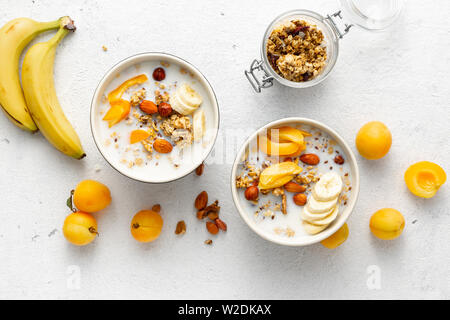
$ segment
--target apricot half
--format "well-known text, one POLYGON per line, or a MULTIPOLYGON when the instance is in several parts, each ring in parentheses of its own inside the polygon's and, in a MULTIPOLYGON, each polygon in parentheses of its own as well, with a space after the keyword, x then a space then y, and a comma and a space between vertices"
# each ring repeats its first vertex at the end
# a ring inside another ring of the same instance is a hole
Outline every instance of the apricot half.
POLYGON ((412 165, 406 170, 404 178, 407 186, 410 191, 415 195, 419 197, 426 198, 430 198, 434 196, 439 188, 446 182, 446 174, 444 170, 438 165, 434 163, 426 161, 422 161, 412 165))
POLYGON ((259 140, 258 143, 260 150, 270 156, 279 156, 290 155, 298 152, 300 146, 295 143, 291 142, 274 142, 270 140, 265 136, 260 136, 258 140, 259 140))
POLYGON ((293 127, 286 126, 284 127, 269 129, 265 134, 258 136, 258 143, 260 150, 269 155, 270 156, 291 156, 291 157, 300 155, 303 150, 305 150, 306 146, 304 140, 304 134, 309 134, 293 127))
POLYGON ((356 138, 356 146, 360 154, 365 158, 370 160, 374 160, 379 159, 383 157, 387 154, 390 149, 392 142, 392 137, 390 132, 386 125, 381 122, 377 121, 373 121, 364 125, 358 132, 356 138))
POLYGON ((283 186, 284 185, 293 179, 295 175, 299 174, 303 169, 293 162, 287 161, 289 162, 285 162, 274 164, 267 168, 261 173, 258 187, 261 189, 271 189, 283 186))
POLYGON ((325 247, 329 249, 334 249, 341 245, 342 244, 347 240, 349 233, 349 231, 347 223, 346 223, 332 235, 326 239, 321 241, 321 244, 325 247))
POLYGON ((405 225, 405 221, 403 215, 398 211, 394 209, 390 208, 386 208, 379 210, 373 214, 370 220, 370 228, 372 233, 378 238, 384 240, 391 240, 396 238, 400 236, 403 230, 405 225))
POLYGON ((277 134, 278 136, 278 140, 284 142, 291 142, 295 143, 299 145, 303 145, 304 141, 304 137, 301 131, 295 128, 287 126, 283 127, 282 127, 269 130, 268 134, 272 141, 272 137, 276 138, 277 134))

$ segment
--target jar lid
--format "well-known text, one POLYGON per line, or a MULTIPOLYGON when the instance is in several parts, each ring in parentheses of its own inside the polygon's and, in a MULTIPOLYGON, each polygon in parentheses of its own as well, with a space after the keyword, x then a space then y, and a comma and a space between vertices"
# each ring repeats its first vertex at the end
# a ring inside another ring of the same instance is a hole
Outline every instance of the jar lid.
POLYGON ((404 2, 403 0, 340 0, 344 16, 347 19, 352 23, 365 29, 374 31, 386 29, 388 27, 397 20, 402 10, 404 2))

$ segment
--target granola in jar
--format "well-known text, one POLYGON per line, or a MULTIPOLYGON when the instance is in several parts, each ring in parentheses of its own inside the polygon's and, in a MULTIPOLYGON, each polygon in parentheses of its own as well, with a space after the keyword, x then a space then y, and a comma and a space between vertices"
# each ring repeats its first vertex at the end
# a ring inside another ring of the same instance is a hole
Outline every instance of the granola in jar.
POLYGON ((327 58, 327 51, 322 31, 315 26, 303 20, 293 20, 286 24, 281 25, 272 31, 267 41, 267 57, 273 70, 282 77, 290 81, 301 82, 312 80, 320 74, 326 66, 327 58))

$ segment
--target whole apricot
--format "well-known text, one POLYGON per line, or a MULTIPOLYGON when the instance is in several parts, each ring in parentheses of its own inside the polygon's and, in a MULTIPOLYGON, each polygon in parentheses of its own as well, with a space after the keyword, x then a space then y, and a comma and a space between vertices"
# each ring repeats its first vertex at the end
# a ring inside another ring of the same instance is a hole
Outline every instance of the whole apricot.
POLYGON ((392 137, 390 132, 386 125, 381 122, 377 121, 373 121, 368 123, 361 127, 357 134, 356 139, 356 146, 360 154, 365 158, 370 160, 374 160, 379 159, 383 157, 387 154, 390 149, 392 142, 392 137))
POLYGON ((373 214, 370 220, 370 228, 373 234, 380 239, 385 240, 391 240, 396 238, 400 236, 403 230, 405 225, 405 221, 403 215, 398 211, 394 209, 390 208, 386 208, 379 210, 373 214))
POLYGON ((84 180, 78 184, 74 192, 73 199, 74 204, 77 209, 81 211, 90 213, 99 211, 105 208, 110 204, 111 200, 111 196, 110 191, 107 186, 99 182, 92 180, 84 180))
POLYGON ((63 233, 66 239, 71 243, 78 246, 83 246, 88 244, 94 240, 98 233, 97 230, 97 223, 94 217, 88 213, 80 212, 74 212, 67 216, 64 222, 63 229, 63 233))
POLYGON ((334 249, 341 245, 342 244, 347 240, 349 233, 349 231, 347 223, 343 223, 345 224, 332 235, 326 239, 321 241, 321 244, 325 247, 329 249, 334 249))
POLYGON ((161 216, 157 212, 150 210, 142 210, 137 213, 133 218, 131 222, 131 234, 137 241, 142 242, 150 242, 156 240, 159 236, 161 232, 163 224, 163 220, 161 216))
POLYGON ((438 190, 446 181, 446 174, 444 170, 438 165, 434 163, 427 161, 422 161, 412 165, 406 170, 404 178, 407 186, 410 191, 415 195, 419 197, 426 198, 430 198, 434 196, 438 190))

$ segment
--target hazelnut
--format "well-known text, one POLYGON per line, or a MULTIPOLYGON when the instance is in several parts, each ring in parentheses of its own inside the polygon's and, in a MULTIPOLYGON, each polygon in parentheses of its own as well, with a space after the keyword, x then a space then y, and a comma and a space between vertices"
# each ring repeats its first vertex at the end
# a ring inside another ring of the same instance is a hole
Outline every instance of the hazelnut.
POLYGON ((246 189, 244 194, 246 199, 250 201, 253 201, 258 199, 259 191, 258 187, 254 186, 251 186, 246 189))
POLYGON ((166 76, 165 74, 165 70, 163 68, 159 67, 153 71, 153 75, 152 75, 154 80, 156 81, 160 81, 164 80, 166 76))
POLYGON ((341 155, 337 155, 334 159, 334 162, 339 165, 340 165, 344 164, 345 160, 344 159, 341 155))
POLYGON ((172 108, 170 104, 163 102, 158 105, 158 110, 159 114, 163 117, 165 117, 169 116, 172 112, 172 108))

